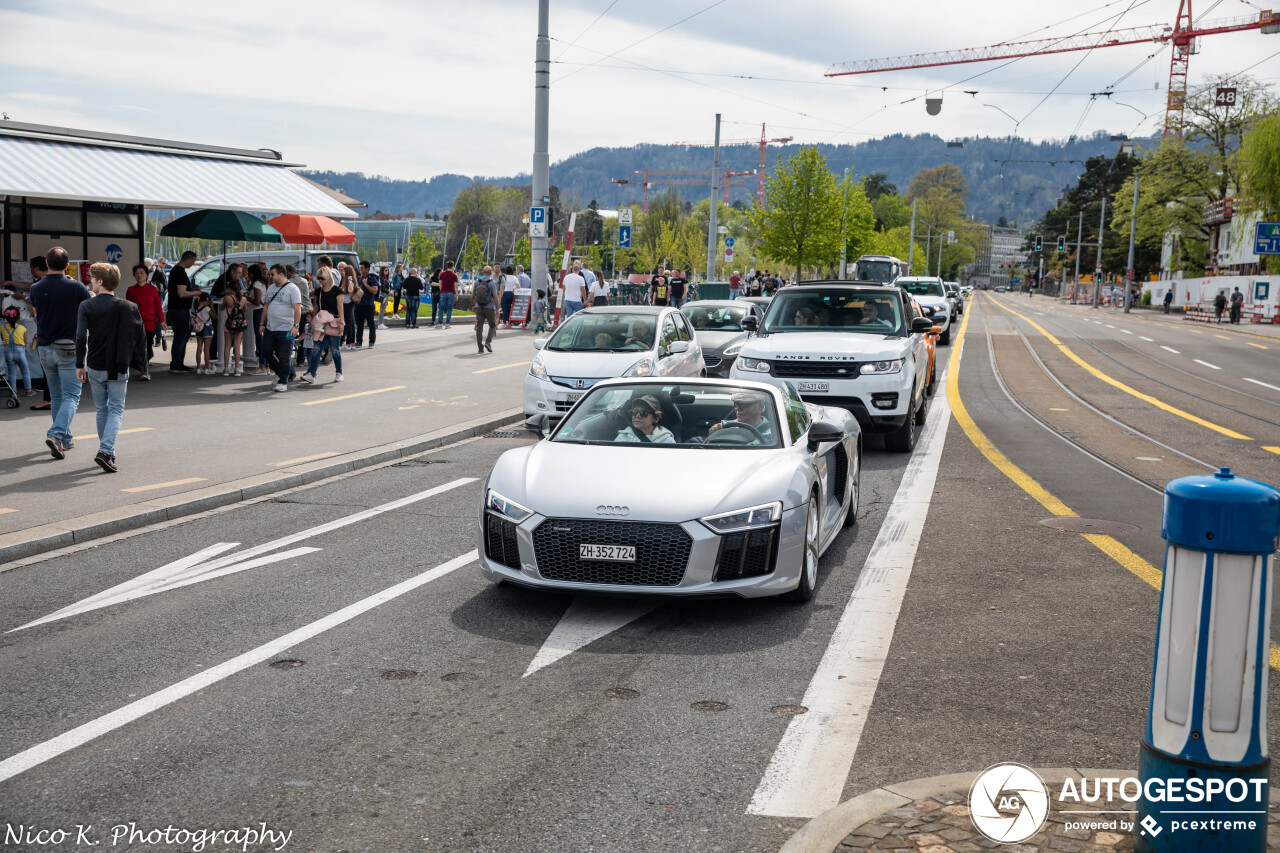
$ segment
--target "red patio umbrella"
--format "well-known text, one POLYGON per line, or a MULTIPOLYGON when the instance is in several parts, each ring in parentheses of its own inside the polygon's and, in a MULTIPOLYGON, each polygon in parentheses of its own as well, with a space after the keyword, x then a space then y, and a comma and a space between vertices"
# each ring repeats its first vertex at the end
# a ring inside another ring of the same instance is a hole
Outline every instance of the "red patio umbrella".
POLYGON ((356 236, 351 230, 329 217, 310 215, 284 214, 267 221, 268 223, 282 234, 286 242, 298 244, 348 244, 356 241, 356 236))

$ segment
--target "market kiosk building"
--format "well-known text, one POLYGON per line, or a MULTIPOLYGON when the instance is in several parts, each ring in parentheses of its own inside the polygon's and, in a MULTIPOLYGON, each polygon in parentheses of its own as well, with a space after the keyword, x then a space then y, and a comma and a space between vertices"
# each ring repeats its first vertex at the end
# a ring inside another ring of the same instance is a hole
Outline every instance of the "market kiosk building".
POLYGON ((301 164, 285 163, 279 151, 248 150, 4 121, 0 125, 0 278, 21 282, 31 280, 27 260, 60 244, 75 262, 107 260, 118 265, 128 281, 128 269, 145 257, 145 209, 223 209, 275 214, 284 213, 322 215, 337 219, 354 219, 357 215, 318 186, 292 171, 301 164))

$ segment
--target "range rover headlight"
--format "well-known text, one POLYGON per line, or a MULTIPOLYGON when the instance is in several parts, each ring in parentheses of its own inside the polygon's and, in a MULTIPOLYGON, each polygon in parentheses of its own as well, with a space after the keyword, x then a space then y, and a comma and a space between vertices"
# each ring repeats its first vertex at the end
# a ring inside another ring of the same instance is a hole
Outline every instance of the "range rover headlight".
POLYGON ((770 365, 768 361, 743 356, 739 358, 736 363, 739 368, 745 371, 767 373, 770 369, 770 365))
POLYGON ((782 512, 782 502, 778 501, 772 503, 746 508, 731 512, 705 517, 699 520, 715 533, 725 534, 771 526, 780 520, 782 512))
POLYGON ((508 519, 518 524, 533 514, 531 510, 508 499, 492 489, 488 489, 486 496, 486 508, 491 511, 508 519))
POLYGON ((873 374, 882 375, 900 373, 902 366, 902 359, 896 359, 889 361, 868 362, 862 365, 860 369, 860 374, 873 374))
POLYGON ((543 381, 550 381, 543 361, 541 356, 535 356, 532 361, 530 366, 529 373, 535 377, 543 381))

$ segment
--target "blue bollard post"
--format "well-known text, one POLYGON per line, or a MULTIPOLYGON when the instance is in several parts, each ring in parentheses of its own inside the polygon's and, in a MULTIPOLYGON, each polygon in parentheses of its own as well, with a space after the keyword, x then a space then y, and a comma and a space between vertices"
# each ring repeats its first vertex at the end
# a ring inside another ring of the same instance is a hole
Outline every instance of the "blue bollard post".
POLYGON ((1235 477, 1227 467, 1213 475, 1178 478, 1166 486, 1162 536, 1167 542, 1149 717, 1141 748, 1139 770, 1144 796, 1139 798, 1135 843, 1136 851, 1222 851, 1226 853, 1262 853, 1266 848, 1269 766, 1266 726, 1273 558, 1280 541, 1280 490, 1259 482, 1235 477))

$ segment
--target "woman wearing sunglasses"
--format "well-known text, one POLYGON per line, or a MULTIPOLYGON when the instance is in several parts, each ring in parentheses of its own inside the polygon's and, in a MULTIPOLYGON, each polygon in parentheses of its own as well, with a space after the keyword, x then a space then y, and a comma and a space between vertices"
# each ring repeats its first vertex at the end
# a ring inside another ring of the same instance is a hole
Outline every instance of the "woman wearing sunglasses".
POLYGON ((651 395, 645 395, 632 400, 628 412, 631 425, 619 431, 614 441, 621 442, 646 443, 675 443, 675 439, 671 431, 659 425, 662 418, 662 411, 657 399, 651 395))

